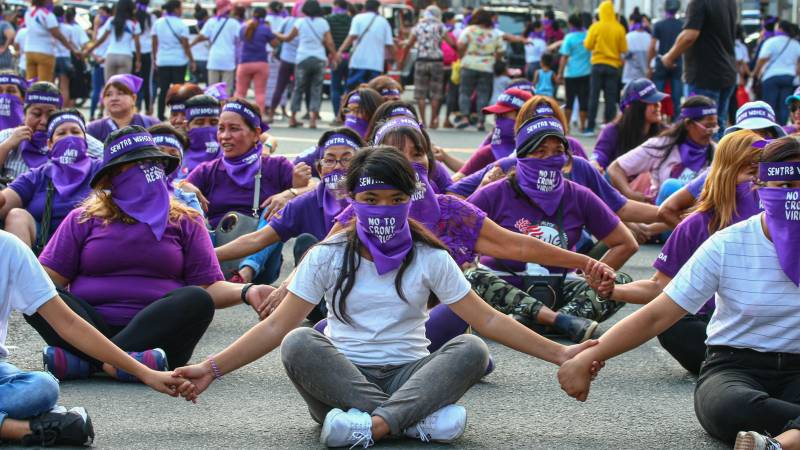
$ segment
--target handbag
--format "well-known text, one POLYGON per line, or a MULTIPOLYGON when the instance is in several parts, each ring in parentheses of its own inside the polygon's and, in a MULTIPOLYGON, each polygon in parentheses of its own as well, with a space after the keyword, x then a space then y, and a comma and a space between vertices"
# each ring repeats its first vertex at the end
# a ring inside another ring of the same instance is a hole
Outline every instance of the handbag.
MULTIPOLYGON (((214 231, 216 246, 222 246, 244 235, 248 234, 257 230, 259 219, 259 201, 261 182, 261 170, 255 176, 255 188, 251 215, 246 215, 236 211, 226 213, 220 221, 214 231)), ((234 273, 238 272, 239 267, 244 258, 222 262, 221 261, 220 266, 226 279, 229 279, 234 273)))
POLYGON ((49 180, 46 191, 46 197, 44 210, 42 216, 39 235, 34 244, 32 249, 37 256, 41 254, 50 237, 50 231, 52 216, 52 209, 55 190, 52 180, 49 180))

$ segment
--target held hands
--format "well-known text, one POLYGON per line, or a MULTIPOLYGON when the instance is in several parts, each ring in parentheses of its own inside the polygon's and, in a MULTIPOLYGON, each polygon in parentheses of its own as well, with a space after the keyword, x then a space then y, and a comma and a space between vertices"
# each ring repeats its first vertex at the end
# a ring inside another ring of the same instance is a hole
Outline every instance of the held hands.
POLYGON ((214 373, 209 362, 205 362, 189 366, 183 367, 176 369, 171 376, 185 380, 178 388, 177 392, 188 401, 196 402, 200 394, 205 391, 215 378, 214 373))
POLYGON ((562 364, 557 376, 561 387, 568 395, 579 401, 583 402, 587 400, 590 389, 591 381, 596 377, 596 371, 593 371, 594 362, 588 361, 583 358, 578 357, 569 360, 562 364))
POLYGON ((604 298, 609 298, 613 293, 615 283, 616 275, 612 269, 603 263, 592 259, 587 264, 584 270, 584 278, 591 288, 600 296, 604 298))
POLYGON ((165 372, 148 369, 148 371, 139 379, 146 385, 159 392, 175 397, 179 396, 179 388, 184 384, 192 385, 189 381, 176 375, 172 372, 165 372))
POLYGON ((276 309, 282 298, 270 295, 278 289, 268 285, 254 285, 247 291, 246 298, 252 307, 259 316, 260 320, 263 320, 271 314, 276 309))
POLYGON ((299 162, 298 164, 294 166, 293 172, 292 183, 293 186, 298 187, 307 186, 312 177, 312 170, 310 166, 303 162, 299 162))

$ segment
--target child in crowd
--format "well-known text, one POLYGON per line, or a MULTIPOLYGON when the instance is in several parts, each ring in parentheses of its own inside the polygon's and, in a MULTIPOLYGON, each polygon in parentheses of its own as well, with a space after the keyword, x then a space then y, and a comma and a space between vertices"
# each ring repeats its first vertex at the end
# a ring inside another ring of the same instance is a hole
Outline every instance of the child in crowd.
POLYGON ((497 99, 507 88, 511 81, 511 79, 508 74, 508 67, 506 61, 499 61, 495 63, 494 70, 495 75, 494 80, 492 96, 489 103, 490 105, 496 103, 497 99))
POLYGON ((549 53, 546 53, 542 55, 540 63, 540 69, 536 70, 534 74, 533 81, 535 88, 536 94, 555 98, 556 82, 554 78, 554 74, 552 69, 553 61, 553 55, 549 53))

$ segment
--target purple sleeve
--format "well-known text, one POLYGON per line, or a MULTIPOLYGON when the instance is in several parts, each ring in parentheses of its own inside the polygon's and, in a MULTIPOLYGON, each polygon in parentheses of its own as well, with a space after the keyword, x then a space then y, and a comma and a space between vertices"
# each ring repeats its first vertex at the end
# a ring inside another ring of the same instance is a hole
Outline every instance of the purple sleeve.
POLYGON ((182 241, 184 256, 184 266, 183 270, 184 280, 187 285, 206 286, 224 280, 209 234, 204 225, 201 217, 184 217, 181 221, 182 241))
POLYGON ((491 144, 485 145, 476 150, 465 163, 458 172, 464 175, 471 175, 495 161, 495 158, 491 150, 491 144))
POLYGON ((707 240, 709 236, 708 229, 708 222, 705 215, 697 213, 691 215, 681 222, 673 231, 653 264, 655 269, 673 279, 691 257, 700 245, 707 240))
POLYGON ((582 158, 573 158, 572 181, 589 189, 601 199, 613 212, 618 212, 629 200, 625 197, 615 188, 586 160, 582 158))
POLYGON ((486 213, 491 217, 493 217, 491 205, 494 203, 491 200, 493 188, 496 183, 501 182, 499 183, 505 182, 505 179, 496 181, 477 190, 467 198, 467 202, 471 203, 486 213))
POLYGON ((591 234, 597 239, 602 240, 606 238, 617 226, 620 222, 620 220, 599 197, 587 189, 578 189, 582 192, 580 202, 585 219, 584 223, 591 234))
POLYGON ((80 265, 81 250, 92 226, 92 220, 79 222, 83 209, 74 209, 63 220, 39 256, 39 260, 42 265, 54 271, 68 280, 72 280, 77 276, 80 265))
MULTIPOLYGON (((299 213, 298 202, 296 198, 290 201, 270 219, 268 224, 278 235, 283 243, 291 238, 299 235, 298 228, 298 222, 301 218, 299 213)), ((310 194, 316 196, 315 192, 310 194)), ((297 198, 302 199, 302 197, 297 198)))
POLYGON ((587 155, 584 148, 580 142, 580 141, 571 136, 567 136, 567 139, 570 145, 570 150, 573 155, 586 159, 588 159, 587 155))
POLYGON ((449 186, 453 184, 453 182, 448 170, 444 164, 439 161, 436 161, 432 180, 430 180, 433 184, 434 191, 438 194, 445 193, 449 186))
POLYGON ((612 157, 615 153, 616 148, 618 144, 618 131, 616 125, 610 125, 605 127, 604 127, 600 134, 593 150, 592 159, 605 169, 612 161, 612 157))
POLYGON ((185 180, 190 183, 199 189, 202 193, 207 193, 207 189, 206 182, 208 180, 210 163, 206 162, 195 167, 189 174, 185 180))
POLYGON ((451 255, 460 266, 466 263, 474 261, 476 257, 475 246, 487 214, 475 206, 453 196, 439 195, 438 199, 443 220, 439 223, 440 229, 446 230, 438 236, 448 248, 451 255))
POLYGON ((103 142, 102 136, 103 124, 103 119, 97 119, 87 124, 87 133, 101 142, 103 142))
POLYGON ((23 207, 26 207, 32 200, 38 188, 42 181, 42 177, 36 175, 41 175, 42 171, 37 168, 26 172, 17 177, 8 187, 18 194, 22 202, 23 207))
POLYGON ((352 205, 349 205, 336 216, 336 221, 340 223, 343 226, 347 226, 355 215, 352 205))
POLYGON ((480 170, 460 179, 452 184, 447 188, 447 192, 453 193, 466 198, 473 194, 478 188, 482 180, 486 173, 494 164, 487 166, 480 170))
POLYGON ((686 185, 686 188, 691 195, 696 199, 698 199, 703 189, 708 173, 708 168, 706 168, 695 178, 686 185))

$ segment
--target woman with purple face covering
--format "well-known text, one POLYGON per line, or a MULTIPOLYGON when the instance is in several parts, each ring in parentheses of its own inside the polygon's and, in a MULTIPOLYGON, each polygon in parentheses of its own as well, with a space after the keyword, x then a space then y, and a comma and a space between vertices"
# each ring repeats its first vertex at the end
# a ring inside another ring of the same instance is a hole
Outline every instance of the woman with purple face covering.
POLYGON ((798 364, 800 357, 800 322, 796 306, 800 300, 800 254, 796 251, 800 233, 800 143, 790 136, 767 143, 760 158, 757 193, 765 212, 718 231, 705 241, 680 270, 659 296, 605 332, 600 344, 562 365, 558 375, 562 390, 581 401, 587 400, 592 375, 591 368, 593 361, 610 359, 639 346, 665 331, 688 313, 697 313, 713 295, 717 306, 707 329, 707 358, 701 367, 694 393, 695 412, 701 426, 712 436, 742 449, 797 448, 800 443, 800 414, 798 364))
POLYGON ((274 313, 225 350, 208 358, 205 362, 176 370, 178 375, 192 381, 179 389, 187 399, 194 399, 216 379, 258 359, 281 345, 281 358, 290 379, 307 402, 312 418, 322 425, 320 442, 329 447, 367 447, 388 436, 403 436, 424 441, 452 442, 464 434, 467 410, 454 404, 483 376, 488 359, 488 349, 481 339, 471 335, 458 336, 433 353, 428 352, 424 326, 432 294, 485 337, 557 365, 595 343, 591 342, 567 347, 542 338, 479 300, 444 247, 425 227, 410 218, 411 199, 418 191, 417 174, 396 148, 374 147, 363 150, 352 160, 345 183, 357 217, 344 231, 313 247, 298 267, 287 296, 274 313), (311 328, 296 328, 323 297, 328 308, 328 324, 323 334, 311 328))
MULTIPOLYGON (((615 214, 589 189, 563 178, 562 169, 571 156, 561 123, 554 118, 534 116, 518 127, 516 143, 517 161, 508 177, 490 184, 472 194, 468 201, 481 209, 500 226, 514 233, 538 238, 545 242, 570 250, 574 250, 585 228, 609 248, 600 260, 618 270, 639 248, 630 232, 615 214)), ((579 342, 590 337, 599 323, 615 313, 625 304, 602 299, 589 289, 585 281, 571 277, 568 271, 552 267, 552 262, 545 258, 542 264, 527 264, 482 252, 481 266, 467 271, 466 275, 475 290, 489 303, 510 313, 527 325, 544 325, 579 342), (547 299, 542 292, 529 295, 517 288, 526 288, 531 282, 533 287, 545 283, 553 292, 547 299)), ((617 281, 630 281, 626 274, 618 274, 617 281)))
POLYGON ((217 131, 221 109, 220 102, 214 97, 204 94, 191 97, 184 103, 185 127, 188 140, 188 145, 185 150, 179 173, 177 177, 183 181, 196 167, 205 162, 217 160, 222 154, 217 137, 217 131))
POLYGON ((108 117, 101 118, 88 123, 87 133, 102 142, 115 130, 131 125, 136 125, 146 128, 160 122, 155 118, 136 113, 135 105, 137 96, 142 87, 143 80, 139 77, 129 74, 120 74, 110 77, 103 88, 102 99, 108 117))
POLYGON ((102 165, 101 161, 88 157, 84 118, 80 112, 74 109, 54 111, 49 117, 47 130, 48 162, 20 175, 9 186, 0 193, 0 219, 5 220, 5 230, 15 235, 27 245, 39 252, 70 211, 83 201, 91 191, 89 182, 102 165), (49 223, 44 222, 49 216, 49 223))
MULTIPOLYGON (((184 152, 188 145, 188 140, 183 132, 166 123, 161 123, 151 127, 147 130, 153 137, 154 142, 161 151, 180 160, 179 168, 184 157, 184 152)), ((205 214, 197 197, 194 193, 183 191, 178 185, 181 180, 179 180, 180 170, 176 170, 167 175, 168 189, 174 197, 182 203, 198 212, 201 216, 205 217, 205 214)))

